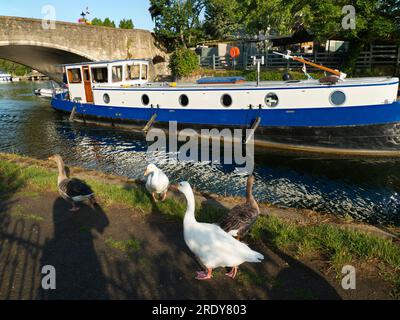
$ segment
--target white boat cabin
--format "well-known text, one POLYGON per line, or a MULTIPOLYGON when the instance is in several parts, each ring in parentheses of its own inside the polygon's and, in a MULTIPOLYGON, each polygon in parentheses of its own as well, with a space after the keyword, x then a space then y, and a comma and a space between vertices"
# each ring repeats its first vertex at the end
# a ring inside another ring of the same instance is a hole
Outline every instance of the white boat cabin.
POLYGON ((82 63, 63 65, 66 79, 68 86, 71 101, 78 101, 81 103, 94 103, 93 89, 105 86, 110 87, 124 87, 139 86, 143 85, 149 81, 149 68, 150 64, 149 60, 131 59, 133 60, 128 60, 106 61, 82 63))

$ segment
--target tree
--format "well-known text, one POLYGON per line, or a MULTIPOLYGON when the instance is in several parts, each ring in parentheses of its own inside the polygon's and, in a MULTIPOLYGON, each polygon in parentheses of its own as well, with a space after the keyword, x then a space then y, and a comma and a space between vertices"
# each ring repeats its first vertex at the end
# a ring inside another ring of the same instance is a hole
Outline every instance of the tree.
POLYGON ((91 22, 92 25, 97 26, 103 26, 103 22, 102 20, 98 18, 94 18, 91 22))
POLYGON ((231 38, 242 31, 246 28, 243 22, 245 13, 243 2, 236 0, 205 0, 205 14, 204 31, 211 39, 224 39, 231 38))
POLYGON ((199 67, 199 63, 198 58, 196 54, 193 50, 189 49, 181 48, 177 48, 171 56, 169 67, 171 69, 172 75, 176 78, 180 78, 188 76, 199 67))
POLYGON ((355 69, 355 64, 360 53, 365 45, 372 43, 370 42, 399 38, 399 7, 400 1, 396 0, 331 0, 327 1, 309 0, 299 0, 297 4, 307 9, 311 14, 304 22, 304 26, 308 29, 314 32, 318 40, 324 41, 334 37, 339 37, 350 41, 350 51, 346 58, 345 67, 346 71, 351 72, 355 69), (346 15, 343 11, 343 6, 352 5, 355 9, 355 28, 344 28, 342 22, 346 15))
POLYGON ((106 18, 105 18, 103 22, 103 26, 107 27, 116 28, 115 22, 110 20, 108 17, 106 18))
POLYGON ((202 24, 200 18, 204 8, 204 0, 150 0, 151 6, 149 10, 155 24, 155 34, 164 41, 167 47, 172 50, 179 47, 187 48, 187 47, 196 45, 198 41, 203 35, 202 24))
POLYGON ((134 29, 134 25, 132 20, 131 19, 127 20, 126 19, 122 19, 119 24, 119 28, 124 29, 134 29))

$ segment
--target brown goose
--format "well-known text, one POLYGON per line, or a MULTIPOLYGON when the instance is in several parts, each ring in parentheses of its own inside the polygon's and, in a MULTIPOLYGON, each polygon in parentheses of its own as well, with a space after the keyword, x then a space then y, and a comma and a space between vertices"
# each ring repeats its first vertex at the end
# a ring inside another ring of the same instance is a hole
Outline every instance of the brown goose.
POLYGON ((220 227, 226 232, 230 234, 238 239, 243 238, 249 231, 255 222, 260 213, 259 207, 256 201, 253 196, 253 187, 255 179, 253 175, 250 175, 247 180, 247 191, 246 202, 231 209, 229 213, 222 219, 220 223, 220 227))
POLYGON ((69 211, 76 212, 81 209, 75 204, 88 199, 93 206, 97 204, 94 193, 90 187, 83 181, 75 178, 71 179, 69 176, 69 168, 65 167, 62 157, 59 155, 54 155, 48 159, 54 161, 57 163, 59 173, 58 176, 58 189, 60 196, 73 205, 73 206, 69 211))

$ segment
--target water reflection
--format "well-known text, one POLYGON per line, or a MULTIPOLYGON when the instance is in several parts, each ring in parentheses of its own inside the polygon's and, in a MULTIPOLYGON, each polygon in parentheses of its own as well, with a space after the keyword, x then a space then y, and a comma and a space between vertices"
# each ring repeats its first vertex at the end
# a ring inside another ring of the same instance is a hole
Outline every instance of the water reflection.
MULTIPOLYGON (((35 97, 32 92, 36 87, 43 87, 43 83, 0 84, 0 151, 18 153, 39 158, 45 158, 54 153, 60 153, 70 165, 76 165, 134 178, 141 178, 148 161, 154 162, 167 172, 172 181, 187 180, 198 189, 224 195, 243 195, 245 191, 245 177, 239 174, 233 165, 222 166, 205 163, 186 163, 169 161, 176 155, 166 152, 147 154, 148 145, 141 134, 94 127, 87 127, 77 124, 71 124, 66 116, 52 110, 49 105, 49 101, 35 97)), ((349 214, 358 219, 376 222, 387 222, 400 225, 400 181, 398 173, 400 169, 400 161, 395 159, 375 160, 355 160, 287 154, 280 152, 257 151, 255 162, 255 175, 257 179, 255 190, 257 199, 282 206, 313 209, 340 214, 349 214)))

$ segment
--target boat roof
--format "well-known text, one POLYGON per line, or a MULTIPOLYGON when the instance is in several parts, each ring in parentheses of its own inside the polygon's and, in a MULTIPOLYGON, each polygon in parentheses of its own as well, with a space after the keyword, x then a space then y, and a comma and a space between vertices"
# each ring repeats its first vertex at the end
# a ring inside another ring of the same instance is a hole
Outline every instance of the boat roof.
MULTIPOLYGON (((192 89, 196 90, 209 89, 209 90, 216 89, 225 90, 223 89, 234 90, 250 90, 257 88, 262 90, 283 89, 292 89, 297 88, 301 89, 318 87, 327 88, 354 86, 388 85, 398 83, 399 79, 392 77, 372 77, 368 78, 348 78, 333 85, 325 84, 321 84, 318 79, 306 80, 278 81, 261 81, 257 87, 257 82, 246 82, 227 84, 229 83, 206 83, 202 84, 194 83, 172 83, 174 84, 159 82, 151 82, 138 86, 131 86, 134 88, 160 89, 167 90, 179 90, 192 89)), ((103 84, 97 88, 116 88, 121 87, 118 85, 103 84)))
POLYGON ((127 62, 149 62, 152 60, 150 59, 121 59, 119 60, 109 60, 95 61, 81 62, 77 63, 61 64, 57 65, 57 67, 63 67, 76 66, 80 66, 102 64, 109 64, 127 62))

